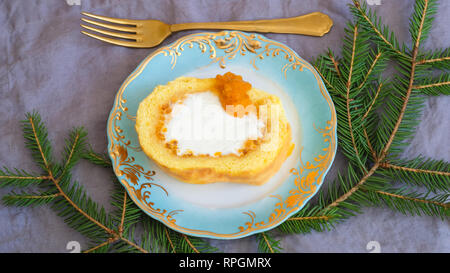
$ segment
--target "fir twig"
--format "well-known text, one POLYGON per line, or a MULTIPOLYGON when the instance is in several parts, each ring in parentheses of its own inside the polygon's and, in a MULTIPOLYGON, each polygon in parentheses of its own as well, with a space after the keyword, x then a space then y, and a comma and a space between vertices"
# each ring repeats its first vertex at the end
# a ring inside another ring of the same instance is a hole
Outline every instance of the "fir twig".
POLYGON ((450 164, 443 161, 433 160, 420 157, 412 160, 400 160, 385 162, 380 165, 382 173, 387 176, 410 185, 424 187, 433 192, 444 191, 450 192, 450 164))
POLYGON ((36 112, 26 114, 26 119, 22 121, 24 136, 26 143, 26 147, 30 149, 33 157, 36 163, 40 165, 42 169, 48 173, 49 177, 53 177, 52 162, 52 155, 51 157, 52 150, 51 146, 47 138, 48 135, 47 130, 41 122, 41 116, 36 112))
POLYGON ((57 197, 62 195, 58 193, 49 192, 51 193, 41 192, 43 193, 25 192, 17 193, 13 191, 11 193, 4 196, 2 198, 3 203, 8 206, 36 206, 50 203, 57 197))
MULTIPOLYGON (((424 100, 421 94, 436 95, 449 94, 448 74, 444 74, 437 79, 423 77, 429 74, 428 69, 433 66, 427 64, 438 63, 440 68, 445 67, 446 57, 437 58, 448 55, 448 51, 434 54, 432 61, 428 62, 423 57, 427 54, 421 54, 419 49, 430 28, 435 7, 435 1, 417 0, 411 25, 414 44, 408 54, 402 45, 400 46, 394 34, 381 24, 381 20, 363 4, 355 1, 351 9, 357 21, 346 33, 353 35, 344 40, 343 58, 335 65, 334 70, 330 64, 326 64, 326 59, 330 57, 329 53, 319 58, 316 67, 326 79, 325 83, 333 81, 333 90, 346 90, 343 96, 333 96, 338 115, 338 131, 340 143, 345 155, 353 162, 349 164, 347 176, 339 176, 337 181, 342 187, 330 186, 327 202, 321 194, 319 205, 313 208, 316 215, 333 210, 338 215, 335 219, 339 221, 358 212, 360 205, 386 204, 392 209, 413 214, 420 212, 441 217, 448 215, 448 204, 421 196, 412 192, 389 191, 388 183, 399 179, 410 185, 424 186, 432 191, 449 191, 448 164, 443 162, 427 161, 415 161, 409 162, 399 161, 398 156, 413 134, 424 100), (367 93, 372 94, 371 98, 358 89, 372 90, 374 84, 368 78, 367 73, 373 74, 373 80, 380 74, 386 63, 386 59, 381 60, 381 66, 376 66, 385 51, 400 64, 397 70, 401 74, 395 77, 389 85, 379 81, 376 91, 367 93), (373 59, 366 62, 367 72, 362 69, 354 69, 354 63, 359 55, 367 56, 361 46, 356 46, 358 25, 362 30, 374 35, 375 46, 380 49, 376 54, 369 54, 373 59), (349 76, 344 84, 336 79, 337 70, 347 72, 343 74, 362 79, 361 83, 356 87, 351 83, 349 76), (373 162, 368 165, 360 155, 365 148, 373 156, 373 162), (362 104, 364 110, 360 121, 355 114, 359 112, 360 96, 367 101, 362 104), (353 168, 353 164, 360 165, 368 166, 368 172, 363 168, 359 171, 353 168), (381 120, 377 118, 380 106, 384 106, 381 120), (359 143, 364 149, 356 149, 359 143), (357 121, 358 126, 354 127, 353 121, 357 121), (362 128, 362 139, 358 132, 362 128), (382 104, 386 97, 386 104, 382 104), (346 117, 342 118, 344 112, 346 117)), ((288 220, 278 228, 290 232, 309 232, 312 228, 289 226, 292 220, 288 220)), ((312 216, 311 221, 323 220, 326 228, 329 218, 312 216)), ((306 222, 308 217, 295 217, 291 218, 306 222)), ((316 228, 320 231, 322 227, 316 223, 316 228)), ((442 197, 437 198, 442 201, 442 197)))
MULTIPOLYGON (((425 6, 420 17, 417 31, 413 31, 415 34, 415 43, 412 52, 411 60, 409 79, 406 92, 405 90, 402 100, 403 102, 401 108, 391 132, 376 162, 366 174, 362 176, 358 183, 328 206, 329 207, 335 207, 343 202, 353 194, 373 175, 374 175, 380 165, 386 157, 389 151, 399 129, 406 111, 413 87, 415 76, 416 59, 418 55, 422 32, 427 18, 427 8, 425 6)), ((357 13, 361 16, 365 23, 369 23, 370 27, 378 34, 380 34, 374 26, 375 26, 366 14, 362 14, 361 4, 355 1, 355 6, 357 13)), ((387 40, 382 39, 385 44, 386 42, 392 49, 392 43, 387 43, 387 40)), ((347 107, 347 113, 349 112, 348 105, 347 107)))
POLYGON ((109 158, 107 158, 107 155, 102 155, 104 154, 97 153, 93 150, 91 146, 89 146, 89 148, 84 151, 82 155, 83 158, 89 161, 94 164, 107 168, 113 167, 109 158))
POLYGON ((66 144, 64 156, 64 164, 60 176, 62 176, 72 168, 78 161, 81 157, 85 144, 85 140, 88 133, 82 128, 76 128, 69 133, 69 139, 66 140, 66 144))
MULTIPOLYGON (((285 233, 300 233, 304 234, 309 233, 314 230, 319 232, 332 229, 335 223, 339 221, 342 216, 338 214, 336 209, 325 210, 319 205, 311 208, 308 204, 305 207, 288 219, 277 228, 280 232, 285 233)), ((323 195, 323 191, 321 194, 323 195)))
POLYGON ((88 249, 83 251, 83 253, 101 252, 105 252, 103 251, 99 251, 99 249, 106 250, 109 245, 115 241, 115 238, 110 238, 105 241, 99 244, 88 249))
POLYGON ((358 25, 355 25, 353 31, 353 39, 351 47, 351 55, 350 64, 346 86, 346 97, 347 119, 352 143, 354 151, 359 164, 365 169, 364 163, 361 159, 358 147, 356 144, 352 119, 351 109, 350 105, 351 101, 350 92, 352 84, 352 80, 353 71, 355 63, 356 43, 358 35, 358 25))
POLYGON ((410 57, 403 50, 404 46, 401 47, 393 32, 389 30, 388 27, 381 24, 381 20, 377 16, 376 12, 368 9, 364 0, 362 5, 358 0, 353 0, 353 5, 350 6, 351 11, 357 19, 363 28, 370 33, 374 34, 377 44, 386 52, 388 52, 394 56, 409 59, 410 57))
POLYGON ((443 219, 446 217, 450 216, 450 204, 446 201, 450 195, 448 194, 437 195, 432 198, 427 198, 426 195, 415 192, 408 191, 405 189, 394 189, 386 191, 379 191, 369 192, 367 195, 375 205, 382 203, 395 210, 404 214, 419 215, 439 216, 443 219))
POLYGON ((418 58, 417 64, 420 65, 430 66, 431 68, 444 69, 450 69, 450 48, 449 48, 442 50, 443 49, 431 51, 430 52, 422 53, 418 58))
POLYGON ((15 169, 15 173, 7 168, 3 170, 0 169, 0 187, 14 186, 17 187, 23 187, 31 185, 37 185, 46 180, 51 178, 47 175, 40 175, 32 174, 22 170, 15 169))
POLYGON ((282 249, 280 245, 280 241, 275 239, 270 233, 271 232, 261 232, 256 235, 258 239, 258 251, 264 253, 278 253, 282 251, 282 249))
POLYGON ((450 95, 450 74, 442 74, 442 75, 436 78, 437 77, 432 77, 426 78, 421 80, 420 83, 413 86, 413 89, 416 90, 425 95, 435 96, 442 95, 450 95))

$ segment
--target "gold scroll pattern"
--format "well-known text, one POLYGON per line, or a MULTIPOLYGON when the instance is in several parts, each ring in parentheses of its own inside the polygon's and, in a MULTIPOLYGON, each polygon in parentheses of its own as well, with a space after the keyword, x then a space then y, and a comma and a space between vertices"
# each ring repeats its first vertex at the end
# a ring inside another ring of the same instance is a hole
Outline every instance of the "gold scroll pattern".
POLYGON ((246 232, 271 226, 271 223, 276 223, 303 205, 304 201, 313 195, 316 191, 318 186, 322 183, 325 172, 334 156, 334 147, 335 143, 332 140, 334 132, 334 127, 329 120, 325 128, 314 128, 324 137, 324 141, 328 145, 322 149, 323 153, 313 158, 314 162, 312 163, 308 161, 304 163, 301 158, 302 148, 300 152, 300 167, 289 170, 294 177, 294 182, 295 188, 291 189, 287 198, 283 200, 282 195, 272 195, 271 197, 277 198, 279 201, 275 204, 275 208, 269 217, 267 221, 255 221, 256 215, 253 211, 243 212, 250 217, 250 221, 245 223, 245 226, 238 226, 240 232, 246 232))
POLYGON ((169 212, 165 209, 155 208, 155 203, 150 199, 152 186, 161 189, 168 197, 168 193, 166 189, 157 183, 151 182, 138 183, 141 177, 143 177, 148 181, 153 181, 154 171, 145 171, 141 165, 135 163, 134 157, 128 156, 128 152, 126 147, 119 144, 113 144, 113 148, 110 154, 113 159, 115 172, 118 177, 124 176, 124 179, 121 179, 122 184, 126 187, 130 196, 134 197, 144 204, 147 209, 153 214, 165 219, 169 223, 174 225, 176 221, 173 217, 174 215, 183 210, 174 210, 169 212))

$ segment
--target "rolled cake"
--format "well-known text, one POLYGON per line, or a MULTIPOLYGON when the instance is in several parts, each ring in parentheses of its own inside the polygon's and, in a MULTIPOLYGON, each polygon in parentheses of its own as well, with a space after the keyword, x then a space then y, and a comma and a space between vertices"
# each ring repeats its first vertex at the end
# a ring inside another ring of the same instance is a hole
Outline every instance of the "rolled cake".
POLYGON ((137 112, 136 127, 140 144, 145 154, 169 174, 184 182, 200 184, 216 182, 230 182, 260 185, 266 182, 275 174, 295 147, 291 142, 291 131, 281 102, 279 98, 264 91, 254 88, 240 77, 229 72, 224 75, 219 75, 215 78, 202 79, 190 77, 180 77, 164 85, 157 86, 140 104, 137 112))

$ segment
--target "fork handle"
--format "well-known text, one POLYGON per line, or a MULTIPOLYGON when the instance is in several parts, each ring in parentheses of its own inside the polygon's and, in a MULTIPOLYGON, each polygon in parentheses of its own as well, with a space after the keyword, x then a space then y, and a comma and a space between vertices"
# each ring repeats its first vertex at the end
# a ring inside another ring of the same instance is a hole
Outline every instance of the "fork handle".
POLYGON ((188 23, 174 24, 170 26, 170 30, 173 32, 192 29, 225 29, 267 33, 277 33, 300 34, 314 36, 322 36, 329 32, 333 24, 333 22, 329 16, 320 12, 314 12, 301 16, 288 18, 263 20, 245 21, 218 22, 198 23, 188 23))

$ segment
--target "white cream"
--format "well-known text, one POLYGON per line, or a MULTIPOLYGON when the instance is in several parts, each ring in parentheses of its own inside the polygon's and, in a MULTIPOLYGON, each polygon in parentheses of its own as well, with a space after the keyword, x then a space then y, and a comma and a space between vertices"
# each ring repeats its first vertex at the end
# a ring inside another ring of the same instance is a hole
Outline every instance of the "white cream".
POLYGON ((239 150, 242 149, 247 140, 254 140, 263 137, 263 133, 265 126, 265 122, 261 121, 253 111, 241 117, 235 117, 227 113, 223 108, 217 95, 211 92, 207 91, 187 95, 185 99, 176 103, 172 106, 172 110, 165 118, 166 122, 165 126, 167 130, 164 133, 166 142, 177 140, 177 154, 182 155, 191 152, 195 155, 202 155, 217 156, 217 152, 222 155, 233 154, 239 155, 239 150))

